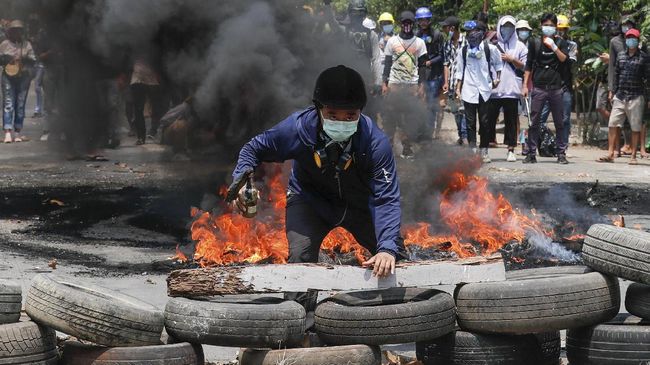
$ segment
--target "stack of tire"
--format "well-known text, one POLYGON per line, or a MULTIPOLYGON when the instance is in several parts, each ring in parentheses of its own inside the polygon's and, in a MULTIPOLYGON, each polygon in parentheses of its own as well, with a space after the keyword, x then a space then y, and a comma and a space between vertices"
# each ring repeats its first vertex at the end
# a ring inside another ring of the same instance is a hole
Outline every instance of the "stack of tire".
MULTIPOLYGON (((129 364, 150 365, 163 364, 186 365, 204 365, 202 348, 186 343, 162 344, 163 313, 155 307, 137 299, 102 287, 81 284, 50 275, 37 275, 33 280, 29 289, 26 304, 26 312, 34 322, 25 322, 32 329, 24 333, 33 333, 32 337, 25 340, 24 346, 13 346, 17 349, 41 346, 42 352, 48 353, 53 350, 54 359, 22 362, 5 362, 0 355, 0 364, 29 364, 48 365, 57 363, 57 356, 55 330, 92 344, 85 344, 75 341, 66 341, 63 347, 60 364, 69 365, 120 365, 129 364)), ((22 331, 13 330, 14 336, 22 331)), ((2 335, 0 335, 0 346, 2 346, 2 335)))
POLYGON ((260 295, 234 295, 201 299, 171 298, 165 309, 165 327, 168 334, 176 340, 207 345, 248 348, 240 353, 239 362, 244 365, 273 365, 282 363, 312 365, 357 364, 362 365, 379 365, 381 358, 378 348, 366 346, 339 346, 323 348, 300 348, 305 337, 306 323, 306 312, 303 306, 294 301, 260 295))
POLYGON ((502 282, 472 283, 458 286, 454 294, 457 310, 459 330, 436 340, 416 343, 417 357, 425 364, 498 364, 502 365, 531 364, 550 365, 559 363, 560 349, 560 330, 592 325, 609 320, 617 314, 620 304, 618 280, 593 271, 585 267, 553 267, 548 268, 520 270, 507 273, 507 280, 502 282))
POLYGON ((20 285, 7 281, 0 280, 0 364, 7 365, 21 365, 25 364, 46 365, 55 365, 58 361, 58 355, 55 332, 47 327, 41 326, 25 317, 21 319, 22 294, 20 285))
POLYGON ((650 363, 650 233, 637 230, 599 224, 591 227, 588 232, 583 245, 583 258, 586 264, 597 271, 635 282, 628 287, 625 297, 625 306, 630 315, 621 314, 607 323, 570 330, 567 334, 567 357, 572 365, 595 364, 614 364, 621 365, 650 363))

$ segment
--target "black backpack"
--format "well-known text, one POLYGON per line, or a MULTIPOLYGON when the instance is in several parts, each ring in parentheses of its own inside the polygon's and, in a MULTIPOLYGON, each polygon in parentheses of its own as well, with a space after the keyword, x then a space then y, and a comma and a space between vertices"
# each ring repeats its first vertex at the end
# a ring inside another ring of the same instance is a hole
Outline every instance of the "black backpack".
POLYGON ((552 132, 548 128, 545 124, 541 124, 539 128, 540 128, 540 138, 538 146, 538 152, 541 157, 556 157, 556 139, 552 132))

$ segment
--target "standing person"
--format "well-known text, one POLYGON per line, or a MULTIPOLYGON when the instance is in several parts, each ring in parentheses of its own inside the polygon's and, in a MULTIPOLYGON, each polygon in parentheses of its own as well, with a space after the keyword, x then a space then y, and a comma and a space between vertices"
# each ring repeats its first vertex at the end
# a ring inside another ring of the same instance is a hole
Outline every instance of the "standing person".
POLYGON ((394 34, 394 19, 391 13, 383 12, 378 19, 379 25, 379 29, 378 50, 373 57, 373 74, 376 91, 375 93, 380 94, 381 92, 381 86, 383 82, 383 74, 385 62, 385 55, 384 50, 387 42, 394 34))
MULTIPOLYGON (((527 122, 525 128, 521 128, 521 125, 519 121, 519 118, 523 113, 529 121, 529 117, 526 105, 530 106, 530 95, 526 98, 521 97, 520 102, 520 109, 517 124, 520 128, 518 140, 522 147, 522 155, 527 155, 527 148, 526 141, 528 134, 529 126, 527 122)), ((519 19, 516 24, 516 30, 519 41, 523 43, 526 46, 527 50, 532 29, 529 24, 527 20, 519 19)), ((529 90, 532 89, 532 80, 529 80, 528 86, 529 90)), ((522 75, 522 81, 523 79, 523 73, 522 75)))
POLYGON ((625 38, 626 50, 619 53, 616 58, 616 63, 613 76, 613 88, 609 92, 609 98, 612 103, 612 109, 609 121, 609 129, 608 140, 609 148, 608 155, 600 158, 597 162, 614 162, 616 141, 619 136, 618 128, 620 128, 627 117, 632 130, 631 147, 632 156, 629 165, 637 165, 636 155, 642 127, 644 111, 646 107, 645 96, 650 90, 650 59, 648 55, 639 49, 640 32, 633 28, 626 31, 625 38))
POLYGON ((483 22, 469 21, 464 24, 467 35, 467 45, 463 46, 457 57, 458 66, 455 74, 457 98, 463 100, 467 125, 469 146, 476 147, 476 125, 478 113, 480 141, 480 151, 483 162, 487 163, 491 162, 488 152, 490 140, 490 130, 488 120, 488 102, 492 92, 499 85, 503 65, 498 48, 484 40, 487 27, 483 22))
MULTIPOLYGON (((549 103, 554 122, 557 135, 560 136, 564 134, 563 113, 562 64, 568 60, 568 43, 563 39, 556 36, 557 30, 557 16, 551 13, 547 13, 542 16, 540 21, 543 35, 542 39, 534 39, 529 42, 528 54, 522 88, 522 94, 524 98, 529 95, 528 84, 532 72, 533 76, 533 88, 530 94, 532 99, 531 106, 531 125, 529 131, 529 137, 527 142, 528 150, 524 163, 536 163, 537 146, 540 136, 541 112, 545 102, 549 103)), ((557 162, 561 164, 568 164, 566 157, 566 145, 562 138, 556 138, 556 148, 557 162)))
MULTIPOLYGON (((577 63, 578 51, 578 47, 577 43, 569 39, 569 27, 570 29, 569 19, 564 15, 558 15, 558 35, 568 43, 569 57, 568 61, 562 64, 563 77, 562 78, 563 83, 562 87, 563 93, 562 97, 563 103, 563 121, 564 131, 563 135, 558 135, 557 138, 562 138, 568 149, 570 131, 571 133, 571 115, 573 99, 573 72, 572 67, 577 63)), ((541 117, 541 123, 546 125, 550 112, 550 107, 548 101, 544 106, 541 117)))
POLYGON ((443 34, 432 26, 432 14, 429 8, 425 7, 421 7, 416 10, 415 16, 418 26, 418 31, 416 35, 424 41, 427 47, 428 59, 425 64, 426 68, 426 73, 424 82, 427 104, 432 114, 429 127, 433 132, 433 138, 438 140, 444 115, 442 109, 440 94, 444 80, 444 39, 443 34))
POLYGON ((152 140, 156 136, 160 121, 166 110, 164 99, 163 89, 161 85, 161 78, 160 74, 144 56, 137 56, 133 65, 130 85, 133 99, 134 115, 134 121, 137 137, 136 145, 144 145, 147 137, 146 125, 144 114, 145 105, 148 97, 151 107, 151 125, 148 135, 152 140))
POLYGON ((448 39, 444 46, 444 82, 442 88, 443 93, 447 96, 449 108, 456 122, 458 137, 457 143, 460 145, 468 145, 467 127, 466 123, 463 103, 456 99, 454 92, 456 89, 456 83, 455 74, 458 67, 457 60, 457 55, 459 51, 466 44, 465 37, 460 30, 458 17, 450 16, 441 23, 444 32, 448 35, 448 39), (450 89, 453 92, 449 93, 450 89))
POLYGON ((418 96, 423 97, 424 93, 423 83, 425 79, 424 74, 427 57, 426 45, 423 40, 414 35, 415 15, 409 11, 403 11, 400 17, 401 25, 401 33, 390 38, 385 47, 385 63, 383 78, 382 93, 389 96, 388 105, 389 113, 384 124, 384 128, 389 138, 393 139, 397 128, 400 127, 401 133, 405 133, 401 141, 403 146, 402 157, 407 158, 413 157, 411 146, 412 141, 422 135, 417 114, 412 116, 414 109, 408 105, 408 101, 418 96))
POLYGON ((25 105, 31 81, 32 68, 36 61, 36 57, 34 51, 30 42, 24 40, 24 26, 21 20, 14 20, 9 24, 7 32, 7 39, 0 44, 0 62, 4 67, 1 80, 3 96, 3 125, 5 133, 4 143, 8 143, 25 141, 26 139, 21 133, 25 116, 25 105))
MULTIPOLYGON (((614 75, 617 57, 620 53, 626 50, 625 37, 626 32, 630 29, 636 28, 636 23, 632 16, 625 15, 621 18, 620 25, 620 31, 618 35, 613 37, 612 38, 609 43, 608 74, 608 88, 610 92, 614 87, 614 75)), ((617 141, 618 151, 619 155, 624 154, 630 154, 631 152, 630 148, 631 136, 629 121, 626 120, 622 125, 624 144, 622 148, 617 141)))
POLYGON ((263 162, 282 162, 293 159, 292 173, 289 179, 286 209, 286 233, 289 246, 289 263, 317 262, 322 241, 333 228, 342 227, 349 231, 361 245, 369 250, 373 256, 363 263, 363 267, 373 267, 374 274, 381 277, 393 275, 396 260, 404 257, 404 246, 400 231, 401 221, 400 192, 396 166, 388 138, 368 116, 361 114, 367 100, 364 82, 360 73, 341 65, 323 71, 317 79, 313 97, 315 105, 293 114, 281 123, 257 136, 243 146, 233 176, 233 183, 228 190, 227 201, 238 199, 255 169, 263 162))
POLYGON ((527 48, 523 43, 519 41, 515 31, 516 21, 514 17, 510 16, 503 16, 498 22, 496 33, 498 41, 496 46, 500 53, 501 59, 504 63, 503 69, 501 75, 501 81, 496 89, 493 89, 492 94, 488 103, 489 107, 488 117, 491 128, 495 125, 501 108, 503 108, 505 127, 505 143, 508 148, 506 159, 509 162, 516 162, 516 157, 514 151, 517 145, 518 115, 518 107, 521 96, 521 88, 523 72, 527 58, 528 52, 527 48))

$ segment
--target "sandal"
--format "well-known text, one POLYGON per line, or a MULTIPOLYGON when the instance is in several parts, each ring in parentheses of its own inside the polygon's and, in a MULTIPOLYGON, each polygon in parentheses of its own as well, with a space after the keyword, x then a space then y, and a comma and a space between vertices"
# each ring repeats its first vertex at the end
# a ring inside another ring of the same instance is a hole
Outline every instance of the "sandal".
POLYGON ((628 163, 628 165, 637 165, 639 164, 637 160, 638 159, 631 159, 628 163))
POLYGON ((609 156, 602 156, 596 160, 596 162, 607 163, 613 163, 615 159, 609 156))

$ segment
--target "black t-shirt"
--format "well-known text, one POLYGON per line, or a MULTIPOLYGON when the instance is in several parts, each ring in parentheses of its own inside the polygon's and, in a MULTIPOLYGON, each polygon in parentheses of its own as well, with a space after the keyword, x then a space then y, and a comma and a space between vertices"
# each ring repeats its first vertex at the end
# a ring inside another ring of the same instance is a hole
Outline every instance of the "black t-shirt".
MULTIPOLYGON (((526 71, 532 71, 533 75, 533 87, 547 89, 559 89, 563 87, 564 68, 556 54, 542 43, 541 39, 534 39, 528 43, 528 56, 526 66, 526 71)), ((563 39, 555 37, 555 41, 561 52, 567 56, 566 62, 568 62, 569 48, 568 42, 563 39)))
POLYGON ((427 80, 432 80, 443 75, 444 65, 444 38, 441 32, 432 28, 426 33, 420 30, 415 35, 424 40, 426 45, 428 56, 427 60, 433 61, 431 65, 428 69, 425 76, 427 80))

